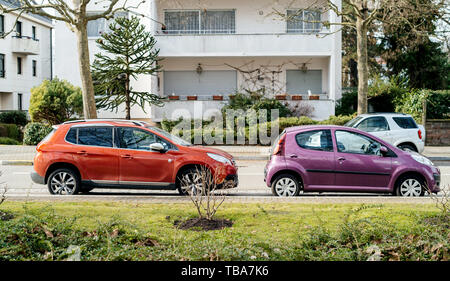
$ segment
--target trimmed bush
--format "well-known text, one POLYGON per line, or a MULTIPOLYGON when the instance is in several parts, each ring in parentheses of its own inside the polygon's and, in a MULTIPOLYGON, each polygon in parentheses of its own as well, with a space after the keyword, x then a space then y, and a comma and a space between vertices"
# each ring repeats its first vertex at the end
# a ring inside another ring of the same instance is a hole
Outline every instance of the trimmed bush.
POLYGON ((29 112, 32 122, 44 122, 53 125, 59 124, 64 122, 76 115, 82 115, 82 96, 81 89, 70 84, 69 81, 56 79, 50 80, 45 80, 38 86, 31 89, 31 94, 29 112))
POLYGON ((26 145, 35 145, 37 144, 43 139, 52 131, 52 127, 41 123, 36 122, 34 123, 29 123, 29 124, 25 126, 23 143, 26 145))
POLYGON ((10 111, 6 112, 0 113, 0 123, 9 124, 14 124, 22 127, 26 125, 27 123, 27 117, 25 112, 19 111, 10 111))
POLYGON ((21 132, 17 125, 15 124, 0 124, 0 137, 6 137, 20 141, 21 139, 21 132))
POLYGON ((404 113, 411 114, 417 122, 421 123, 422 119, 423 111, 423 102, 426 98, 427 102, 427 119, 450 119, 450 90, 441 90, 437 91, 429 90, 412 90, 403 96, 401 100, 399 100, 396 107, 396 111, 404 113))
POLYGON ((6 137, 0 137, 0 144, 5 145, 19 145, 22 144, 18 141, 14 139, 6 137))

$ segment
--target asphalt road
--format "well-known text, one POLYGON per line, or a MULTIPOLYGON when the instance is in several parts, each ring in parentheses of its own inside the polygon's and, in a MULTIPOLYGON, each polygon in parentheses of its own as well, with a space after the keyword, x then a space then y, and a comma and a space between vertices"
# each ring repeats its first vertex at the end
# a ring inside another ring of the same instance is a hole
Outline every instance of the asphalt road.
MULTIPOLYGON (((131 190, 115 189, 95 189, 88 194, 84 194, 73 196, 51 196, 47 190, 47 186, 35 184, 31 181, 29 174, 33 168, 32 166, 12 166, 2 165, 0 169, 3 173, 0 180, 7 185, 7 198, 18 200, 89 201, 99 200, 116 201, 180 202, 184 202, 189 199, 178 195, 178 191, 131 190)), ((307 193, 295 198, 278 198, 271 195, 271 191, 265 184, 263 180, 263 171, 266 161, 237 161, 240 184, 238 188, 233 189, 229 191, 231 201, 263 201, 276 202, 280 201, 295 202, 317 202, 321 203, 334 202, 359 202, 364 203, 377 202, 381 203, 386 202, 421 202, 425 203, 430 202, 430 198, 402 198, 396 197, 386 194, 379 194, 331 193, 307 193)), ((439 166, 441 170, 442 178, 441 188, 450 186, 450 163, 441 163, 439 166)))

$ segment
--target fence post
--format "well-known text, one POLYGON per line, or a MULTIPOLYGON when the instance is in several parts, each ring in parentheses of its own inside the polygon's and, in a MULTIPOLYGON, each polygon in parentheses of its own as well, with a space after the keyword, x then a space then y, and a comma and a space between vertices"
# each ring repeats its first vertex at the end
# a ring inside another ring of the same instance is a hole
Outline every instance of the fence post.
POLYGON ((427 99, 424 99, 423 101, 422 108, 423 106, 422 110, 423 108, 422 117, 422 125, 424 126, 426 125, 427 113, 427 99))

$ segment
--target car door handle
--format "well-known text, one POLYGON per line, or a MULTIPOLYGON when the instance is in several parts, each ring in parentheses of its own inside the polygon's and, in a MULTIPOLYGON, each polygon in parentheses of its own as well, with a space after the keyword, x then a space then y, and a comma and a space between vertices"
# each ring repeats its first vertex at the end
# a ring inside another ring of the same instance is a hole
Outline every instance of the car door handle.
POLYGON ((131 155, 127 154, 123 155, 121 155, 122 158, 131 159, 133 158, 131 155))
POLYGON ((288 156, 291 158, 297 158, 299 157, 295 154, 292 154, 288 156))
POLYGON ((347 160, 343 157, 339 157, 338 160, 340 161, 342 161, 347 160))
POLYGON ((85 151, 78 151, 77 154, 82 155, 87 155, 89 154, 85 151))

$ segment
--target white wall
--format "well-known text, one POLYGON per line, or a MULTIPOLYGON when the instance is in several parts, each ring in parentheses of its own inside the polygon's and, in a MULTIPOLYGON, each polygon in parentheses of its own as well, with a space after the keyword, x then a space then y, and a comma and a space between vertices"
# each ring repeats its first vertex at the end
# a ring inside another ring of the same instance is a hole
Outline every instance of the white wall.
MULTIPOLYGON (((23 100, 22 109, 27 110, 29 106, 30 94, 31 88, 38 85, 45 79, 51 79, 51 69, 50 32, 52 25, 48 23, 27 15, 22 15, 19 20, 22 22, 22 36, 32 36, 32 26, 36 26, 36 35, 39 42, 39 55, 33 55, 17 54, 12 52, 12 40, 19 40, 13 37, 15 32, 11 33, 4 38, 0 40, 0 53, 5 54, 5 67, 6 73, 5 78, 0 78, 0 95, 3 95, 0 109, 5 110, 9 110, 18 109, 18 101, 17 94, 20 93, 23 95, 23 100), (22 74, 17 74, 17 58, 19 55, 22 59, 22 74), (37 76, 32 75, 32 60, 37 60, 37 76)), ((5 32, 10 31, 14 26, 18 16, 14 14, 5 14, 5 32)), ((28 39, 18 39, 21 40, 30 40, 28 39)))

